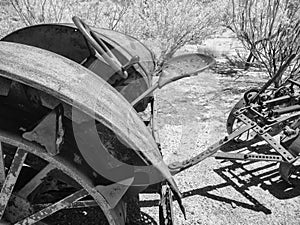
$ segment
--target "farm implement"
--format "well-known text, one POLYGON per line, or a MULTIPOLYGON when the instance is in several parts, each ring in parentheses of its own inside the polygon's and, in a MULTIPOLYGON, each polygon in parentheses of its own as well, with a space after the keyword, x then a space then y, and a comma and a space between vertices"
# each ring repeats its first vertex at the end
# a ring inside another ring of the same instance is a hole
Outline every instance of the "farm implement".
POLYGON ((264 87, 247 91, 242 98, 234 107, 228 118, 227 125, 228 135, 191 159, 166 165, 161 154, 156 114, 154 91, 170 83, 185 77, 194 76, 213 65, 216 61, 208 56, 196 53, 176 56, 167 61, 159 70, 155 69, 155 61, 153 53, 139 41, 128 35, 105 29, 91 28, 77 17, 73 17, 74 24, 46 24, 27 27, 9 34, 0 41, 0 185, 0 224, 106 224, 113 225, 136 224, 150 224, 150 220, 139 208, 139 194, 148 193, 156 193, 160 194, 159 215, 159 224, 164 225, 174 224, 172 207, 173 199, 177 201, 183 213, 185 213, 181 200, 181 195, 173 176, 211 156, 222 159, 237 160, 274 161, 280 163, 279 170, 284 181, 290 182, 289 178, 297 168, 296 162, 300 151, 299 124, 300 113, 299 100, 299 92, 300 84, 295 80, 287 78, 280 87, 272 88, 272 79, 264 87), (139 112, 147 114, 147 118, 140 118, 139 112), (156 82, 152 80, 155 74, 158 78, 156 82))

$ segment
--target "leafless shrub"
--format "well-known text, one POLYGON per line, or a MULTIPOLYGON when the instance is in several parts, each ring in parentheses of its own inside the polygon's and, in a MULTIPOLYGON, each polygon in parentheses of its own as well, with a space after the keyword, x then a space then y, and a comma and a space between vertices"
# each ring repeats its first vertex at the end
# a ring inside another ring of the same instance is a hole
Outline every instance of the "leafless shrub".
POLYGON ((216 32, 222 18, 222 14, 227 5, 221 0, 153 0, 85 0, 9 0, 11 4, 25 25, 31 25, 39 23, 48 23, 71 22, 70 18, 75 14, 80 17, 92 26, 103 27, 120 31, 138 38, 146 43, 151 45, 150 47, 157 50, 158 65, 162 65, 165 61, 174 55, 176 51, 186 44, 191 43, 199 43, 207 37, 216 32))
POLYGON ((161 64, 168 59, 173 56, 176 51, 186 44, 193 42, 199 43, 207 37, 213 34, 218 29, 215 29, 219 26, 222 12, 222 6, 225 7, 224 1, 184 0, 180 1, 164 0, 158 0, 154 1, 146 0, 136 0, 132 2, 130 11, 126 16, 126 23, 122 24, 119 29, 124 32, 135 36, 146 41, 147 42, 157 46, 158 58, 158 64, 161 64))
POLYGON ((63 1, 59 0, 10 0, 11 4, 15 10, 19 15, 22 21, 26 25, 31 25, 39 23, 60 22, 64 19, 64 17, 70 6, 76 2, 73 0, 67 0, 63 1))
POLYGON ((299 75, 300 63, 300 3, 296 0, 250 0, 246 1, 242 0, 231 0, 231 20, 228 27, 236 33, 238 38, 242 41, 243 45, 248 49, 256 60, 263 64, 270 77, 278 76, 278 80, 274 84, 279 85, 282 77, 289 76, 293 77, 299 75))
POLYGON ((71 17, 74 15, 78 15, 87 22, 92 25, 100 25, 107 28, 111 29, 115 29, 118 24, 126 12, 129 5, 118 4, 117 2, 113 2, 109 0, 100 1, 96 0, 90 0, 86 1, 78 0, 8 0, 13 8, 18 14, 21 20, 26 26, 41 23, 50 23, 71 22, 71 17))
POLYGON ((124 17, 128 12, 130 4, 125 1, 121 2, 110 0, 98 1, 100 0, 88 0, 90 1, 77 2, 76 6, 74 6, 72 10, 71 15, 76 15, 85 20, 89 24, 93 26, 103 27, 109 29, 116 30, 119 25, 124 23, 124 17))

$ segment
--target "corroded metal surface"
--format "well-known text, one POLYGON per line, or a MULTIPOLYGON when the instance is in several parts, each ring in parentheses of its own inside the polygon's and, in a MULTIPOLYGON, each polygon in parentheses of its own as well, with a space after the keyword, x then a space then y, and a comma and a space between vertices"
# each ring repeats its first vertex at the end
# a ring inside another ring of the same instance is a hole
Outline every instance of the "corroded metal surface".
POLYGON ((15 31, 5 37, 0 41, 14 42, 28 45, 37 47, 51 51, 68 58, 74 61, 80 63, 91 54, 86 43, 83 37, 80 32, 75 32, 74 28, 67 26, 53 24, 51 25, 37 25, 20 29, 15 31))
POLYGON ((2 144, 0 141, 0 186, 1 188, 5 180, 5 167, 4 162, 3 151, 2 144))
MULTIPOLYGON (((130 36, 114 31, 106 29, 101 28, 101 29, 92 27, 94 28, 91 28, 96 31, 99 36, 114 46, 118 46, 120 47, 116 49, 122 48, 123 50, 122 52, 126 51, 127 53, 131 55, 131 57, 135 56, 139 56, 140 57, 140 61, 139 63, 143 69, 144 69, 147 74, 152 74, 152 71, 153 73, 155 67, 154 62, 154 54, 144 45, 136 39, 130 36)), ((151 83, 151 75, 147 78, 149 79, 149 83, 151 83)))
POLYGON ((86 190, 82 189, 78 191, 57 202, 56 203, 49 206, 32 215, 31 215, 23 220, 16 223, 14 224, 18 225, 22 225, 33 224, 45 218, 62 209, 66 208, 72 204, 72 203, 77 201, 84 197, 88 196, 88 192, 86 190))
MULTIPOLYGON (((91 54, 85 41, 83 35, 79 32, 74 24, 41 24, 23 28, 13 32, 2 39, 4 41, 15 42, 37 47, 51 51, 61 55, 80 63, 91 54)), ((93 26, 92 30, 97 32, 97 35, 106 42, 113 47, 112 51, 124 66, 133 56, 139 55, 140 59, 139 64, 148 75, 154 70, 154 56, 151 51, 140 42, 132 37, 123 34, 118 32, 101 28, 94 28, 93 26)), ((145 77, 148 85, 151 83, 151 76, 145 77)))
POLYGON ((158 83, 160 88, 165 85, 173 81, 175 81, 185 77, 188 77, 196 75, 212 66, 214 63, 215 65, 215 59, 209 56, 197 53, 189 53, 191 54, 187 54, 176 56, 172 58, 164 64, 161 75, 159 78, 158 83))
POLYGON ((40 144, 45 147, 49 154, 53 156, 58 154, 60 150, 61 146, 63 142, 64 131, 62 123, 63 113, 63 109, 62 105, 59 105, 40 121, 38 125, 32 130, 23 134, 23 138, 27 140, 36 142, 40 144))
MULTIPOLYGON (((81 66, 65 58, 41 49, 14 43, 0 42, 0 76, 12 79, 33 87, 45 92, 69 104, 94 118, 108 127, 128 146, 135 151, 144 160, 146 164, 152 163, 155 169, 144 168, 138 168, 139 171, 144 170, 150 177, 151 182, 155 182, 165 178, 170 182, 174 191, 179 195, 179 192, 173 179, 167 167, 164 163, 156 144, 152 136, 129 103, 113 88, 100 78, 81 66)), ((91 155, 93 161, 102 155, 91 155)))
POLYGON ((160 191, 161 198, 160 202, 159 209, 160 225, 174 225, 174 221, 173 202, 171 191, 168 185, 164 184, 161 188, 161 193, 160 191))
POLYGON ((290 184, 292 184, 289 179, 292 174, 292 173, 294 169, 294 168, 293 164, 286 162, 281 162, 279 167, 279 171, 281 178, 285 181, 290 184))
POLYGON ((109 202, 110 206, 114 208, 119 203, 121 199, 124 195, 128 189, 131 184, 132 184, 134 179, 132 178, 131 178, 118 183, 114 183, 110 185, 106 186, 101 186, 97 187, 96 185, 96 189, 104 196, 105 196, 106 200, 109 202))
POLYGON ((223 148, 222 147, 227 145, 227 144, 232 142, 232 140, 238 136, 249 130, 255 126, 255 124, 251 125, 252 124, 248 124, 247 126, 240 128, 242 129, 237 130, 228 136, 216 142, 205 150, 206 151, 203 151, 197 155, 189 159, 185 160, 181 162, 176 162, 169 164, 169 168, 171 172, 173 176, 174 175, 195 165, 209 157, 213 155, 218 151, 223 148))
POLYGON ((27 199, 31 192, 35 189, 40 185, 41 185, 43 181, 47 176, 50 171, 55 169, 55 167, 51 164, 49 164, 45 167, 37 174, 24 186, 18 192, 18 196, 24 199, 27 199))
MULTIPOLYGON (((105 199, 95 188, 92 181, 72 164, 57 156, 53 157, 48 154, 44 149, 38 145, 31 142, 25 140, 19 136, 0 130, 0 142, 11 145, 16 147, 20 149, 24 152, 33 154, 47 161, 67 175, 73 178, 82 188, 88 192, 91 197, 95 200, 96 204, 100 207, 107 219, 110 225, 124 225, 124 222, 122 222, 122 218, 117 214, 117 210, 111 209, 109 205, 105 199)), ((20 162, 19 166, 23 166, 20 162)), ((72 207, 72 204, 69 206, 72 207)))
MULTIPOLYGON (((118 90, 130 102, 146 90, 151 84, 152 77, 151 74, 154 68, 154 63, 151 51, 143 46, 139 41, 120 33, 103 29, 99 29, 93 28, 94 33, 98 39, 103 40, 110 50, 117 58, 124 67, 136 56, 140 59, 136 65, 132 65, 128 68, 126 68, 129 77, 121 82, 115 82, 120 79, 119 75, 104 61, 102 57, 98 57, 94 56, 95 50, 88 46, 88 42, 73 24, 43 24, 41 25, 30 26, 13 32, 0 40, 2 41, 13 42, 41 48, 63 56, 81 64, 98 75, 118 90), (121 37, 123 38, 123 42, 115 42, 121 37), (111 34, 109 36, 103 35, 103 32, 111 34)), ((0 84, 0 95, 6 95, 9 87, 2 78, 0 84)), ((143 111, 145 106, 141 103, 134 108, 140 111, 143 111)), ((147 103, 147 98, 143 100, 147 103)))
POLYGON ((3 185, 1 189, 0 200, 0 219, 2 218, 6 207, 10 198, 15 185, 16 181, 17 180, 24 162, 27 155, 27 154, 28 153, 21 149, 18 149, 16 152, 13 160, 6 178, 3 185))

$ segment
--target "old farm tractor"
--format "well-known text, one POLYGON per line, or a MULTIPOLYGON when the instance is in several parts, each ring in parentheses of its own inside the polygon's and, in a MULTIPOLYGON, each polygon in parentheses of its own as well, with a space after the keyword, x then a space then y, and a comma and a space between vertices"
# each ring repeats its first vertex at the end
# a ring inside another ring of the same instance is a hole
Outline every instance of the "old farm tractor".
POLYGON ((261 88, 248 90, 229 115, 227 125, 228 135, 191 159, 166 165, 161 154, 156 124, 155 103, 153 91, 181 78, 196 75, 214 64, 214 59, 203 54, 188 54, 174 57, 165 63, 160 70, 155 70, 155 62, 152 52, 134 38, 111 30, 91 28, 77 17, 73 17, 74 24, 45 24, 23 28, 8 35, 0 41, 0 180, 1 187, 0 200, 0 214, 1 224, 95 224, 121 225, 126 224, 150 224, 149 219, 139 210, 139 193, 160 193, 159 223, 163 225, 173 225, 173 200, 177 201, 184 214, 181 195, 172 176, 200 162, 210 156, 223 159, 238 160, 275 161, 279 163, 279 171, 284 180, 290 182, 289 177, 297 169, 296 163, 300 150, 299 126, 300 110, 299 82, 288 78, 279 88, 272 88, 272 79, 261 88), (146 112, 147 118, 141 118, 138 112, 146 112), (152 81, 154 74, 159 78, 156 82, 152 81), (257 151, 264 145, 264 153, 257 151))

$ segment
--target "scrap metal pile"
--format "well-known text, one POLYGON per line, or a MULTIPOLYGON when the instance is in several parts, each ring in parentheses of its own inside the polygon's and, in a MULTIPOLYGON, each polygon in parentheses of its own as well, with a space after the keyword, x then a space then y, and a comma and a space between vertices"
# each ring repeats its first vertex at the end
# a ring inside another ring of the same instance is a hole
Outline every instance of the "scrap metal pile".
POLYGON ((196 53, 177 56, 166 62, 160 70, 155 70, 155 60, 152 52, 139 41, 127 35, 105 29, 91 28, 77 17, 73 17, 74 24, 46 24, 27 27, 9 34, 0 41, 0 224, 108 224, 113 225, 136 224, 148 224, 152 221, 140 211, 139 194, 146 193, 156 193, 160 194, 159 215, 159 224, 164 225, 173 225, 173 198, 177 200, 181 210, 185 214, 180 192, 172 176, 195 165, 210 156, 223 159, 234 160, 274 161, 280 163, 279 170, 282 178, 288 182, 290 175, 297 169, 296 164, 300 152, 299 122, 300 116, 300 85, 297 81, 287 78, 280 87, 272 88, 273 78, 261 88, 248 90, 235 106, 228 117, 227 126, 228 135, 191 159, 166 165, 161 154, 153 91, 179 79, 196 75, 214 64, 215 60, 208 56, 196 53), (149 118, 142 121, 137 112, 148 112, 149 118), (158 75, 158 81, 152 82, 153 75, 158 75))

